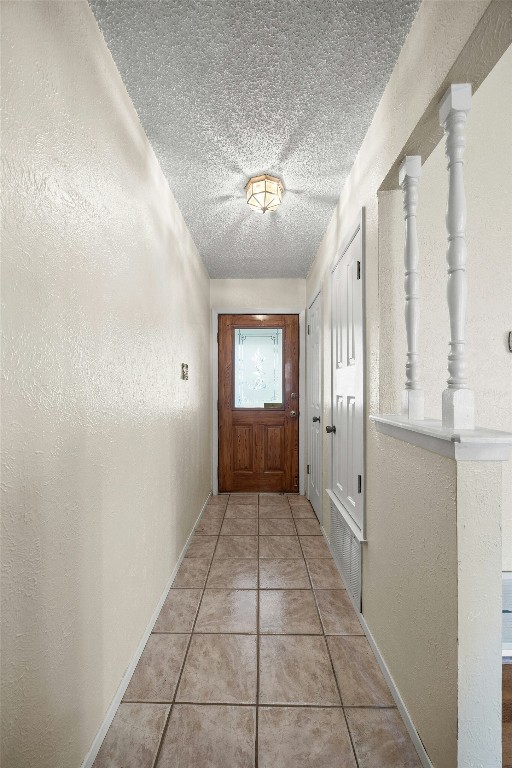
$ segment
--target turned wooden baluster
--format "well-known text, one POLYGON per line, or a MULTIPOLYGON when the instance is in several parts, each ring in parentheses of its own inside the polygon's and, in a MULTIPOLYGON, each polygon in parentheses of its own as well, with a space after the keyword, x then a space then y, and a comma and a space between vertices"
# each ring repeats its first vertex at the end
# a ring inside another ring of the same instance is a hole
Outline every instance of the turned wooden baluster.
POLYGON ((448 161, 449 187, 446 221, 448 236, 448 248, 447 253, 448 273, 447 296, 450 320, 450 349, 448 357, 448 387, 444 391, 442 397, 442 419, 444 427, 452 429, 474 429, 474 394, 468 387, 465 330, 467 299, 467 281, 466 270, 467 252, 465 238, 466 212, 463 172, 463 158, 465 143, 465 128, 466 118, 471 106, 471 84, 456 84, 450 86, 441 102, 439 112, 440 124, 445 128, 446 142, 446 156, 448 161))
POLYGON ((399 172, 399 182, 403 192, 403 203, 405 226, 404 264, 405 268, 405 317, 407 341, 406 375, 405 388, 402 393, 402 412, 409 420, 420 420, 424 418, 424 394, 420 381, 420 359, 418 347, 419 323, 420 318, 419 295, 419 275, 418 271, 419 257, 419 251, 416 224, 416 217, 418 198, 418 186, 421 173, 421 156, 406 156, 402 162, 399 172))

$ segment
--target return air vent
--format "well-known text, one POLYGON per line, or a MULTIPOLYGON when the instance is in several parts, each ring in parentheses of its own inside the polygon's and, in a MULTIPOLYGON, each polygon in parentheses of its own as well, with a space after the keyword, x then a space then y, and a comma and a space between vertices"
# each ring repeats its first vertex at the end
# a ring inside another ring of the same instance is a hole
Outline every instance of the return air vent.
POLYGON ((335 505, 331 501, 331 547, 334 558, 345 582, 347 588, 351 594, 359 613, 361 609, 361 544, 352 532, 335 505))

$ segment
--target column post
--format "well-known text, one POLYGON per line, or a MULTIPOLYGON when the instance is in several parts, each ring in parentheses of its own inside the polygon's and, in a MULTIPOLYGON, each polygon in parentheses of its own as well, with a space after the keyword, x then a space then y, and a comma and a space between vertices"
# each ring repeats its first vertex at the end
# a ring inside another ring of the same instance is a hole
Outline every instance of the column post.
POLYGON ((447 261, 448 267, 447 295, 450 323, 450 336, 448 360, 448 385, 442 395, 442 426, 449 429, 474 429, 474 393, 468 388, 467 369, 467 357, 465 331, 467 302, 467 277, 466 273, 467 251, 465 239, 466 211, 463 171, 463 158, 465 143, 465 127, 467 115, 471 106, 471 84, 453 84, 448 89, 440 104, 439 114, 440 124, 444 127, 446 139, 446 156, 448 161, 449 185, 446 224, 448 235, 447 261))
POLYGON ((419 288, 420 283, 418 270, 419 258, 419 251, 416 224, 416 217, 418 198, 418 186, 421 173, 421 156, 405 156, 399 170, 399 182, 403 192, 403 203, 405 226, 404 260, 405 272, 405 318, 407 342, 406 373, 405 388, 402 392, 401 411, 410 420, 422 420, 424 416, 424 392, 421 386, 420 377, 420 361, 418 337, 419 333, 420 310, 419 301, 420 297, 419 288))

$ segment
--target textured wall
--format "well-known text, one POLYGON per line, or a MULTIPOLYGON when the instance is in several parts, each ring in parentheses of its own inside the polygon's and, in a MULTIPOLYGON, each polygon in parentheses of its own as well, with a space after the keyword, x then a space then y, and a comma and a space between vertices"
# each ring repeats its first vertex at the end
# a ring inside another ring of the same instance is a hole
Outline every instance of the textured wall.
POLYGON ((458 665, 459 715, 458 722, 458 765, 464 768, 502 768, 502 742, 501 651, 502 621, 496 598, 502 591, 500 534, 501 522, 501 505, 495 497, 495 488, 500 486, 503 462, 457 462, 457 516, 459 652, 458 665))
MULTIPOLYGON (((507 335, 512 326, 512 157, 509 138, 512 134, 512 48, 509 48, 474 95, 467 124, 465 162, 465 183, 468 212, 467 228, 468 264, 468 325, 469 382, 475 393, 476 421, 478 425, 512 432, 512 356, 508 350, 507 335)), ((421 307, 420 345, 425 393, 425 412, 430 417, 441 418, 441 392, 446 387, 449 321, 445 287, 446 263, 446 230, 444 220, 448 186, 443 140, 424 164, 419 192, 418 229, 420 251, 421 307)), ((404 383, 405 357, 405 328, 403 320, 403 226, 402 193, 398 191, 381 193, 379 203, 380 286, 386 302, 381 314, 380 345, 381 409, 385 412, 398 412, 400 405, 400 393, 404 383)), ((503 570, 512 570, 512 460, 503 464, 503 570)))
POLYGON ((306 280, 300 279, 215 279, 210 281, 210 303, 212 308, 237 311, 241 309, 276 310, 300 310, 305 308, 306 280))
POLYGON ((2 2, 3 190, 3 454, 2 717, 2 765, 11 768, 77 768, 87 752, 210 489, 209 280, 87 3, 83 2, 2 2), (189 363, 190 381, 180 381, 180 362, 189 363))
MULTIPOLYGON (((455 488, 455 463, 381 435, 368 422, 366 439, 368 544, 364 552, 363 601, 365 619, 404 698, 410 714, 435 768, 453 768, 456 742, 453 684, 457 675, 456 659, 455 608, 456 551, 454 542, 455 488), (416 522, 422 538, 415 542, 412 521, 416 522), (431 685, 426 676, 430 667, 438 685, 431 685), (435 633, 445 646, 440 653, 439 643, 431 641, 435 633), (432 558, 436 558, 439 576, 435 576, 432 558), (448 579, 446 586, 440 584, 443 575, 448 579), (435 515, 431 521, 429 499, 435 515)), ((352 169, 307 279, 307 302, 313 298, 319 286, 323 285, 324 319, 324 419, 329 420, 330 385, 329 268, 364 205, 366 225, 366 402, 368 414, 379 411, 379 394, 392 391, 391 372, 402 363, 390 358, 388 367, 380 362, 383 355, 394 356, 396 351, 389 339, 403 323, 403 316, 394 316, 386 347, 380 348, 380 323, 389 310, 388 302, 397 301, 386 289, 390 282, 379 285, 379 187, 420 119, 440 89, 446 76, 488 6, 489 2, 438 2, 426 0, 421 6, 352 169)), ((329 487, 329 441, 324 439, 324 487, 329 487)), ((485 67, 487 52, 481 49, 473 53, 480 66, 485 67)), ((324 498, 324 518, 328 524, 328 502, 324 498)), ((398 290, 402 290, 402 277, 397 274, 398 290)))

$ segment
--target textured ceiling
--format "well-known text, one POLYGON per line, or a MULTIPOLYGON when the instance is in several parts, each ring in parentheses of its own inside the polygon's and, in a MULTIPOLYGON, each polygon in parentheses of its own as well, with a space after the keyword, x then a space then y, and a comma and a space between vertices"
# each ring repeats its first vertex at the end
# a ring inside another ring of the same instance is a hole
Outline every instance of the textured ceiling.
POLYGON ((370 123, 421 0, 208 0, 185 2, 181 0, 89 0, 93 10, 142 123, 211 277, 305 277, 315 256, 345 180, 370 123), (244 187, 249 176, 265 172, 282 177, 286 190, 280 210, 262 215, 251 210, 245 202, 244 187))

